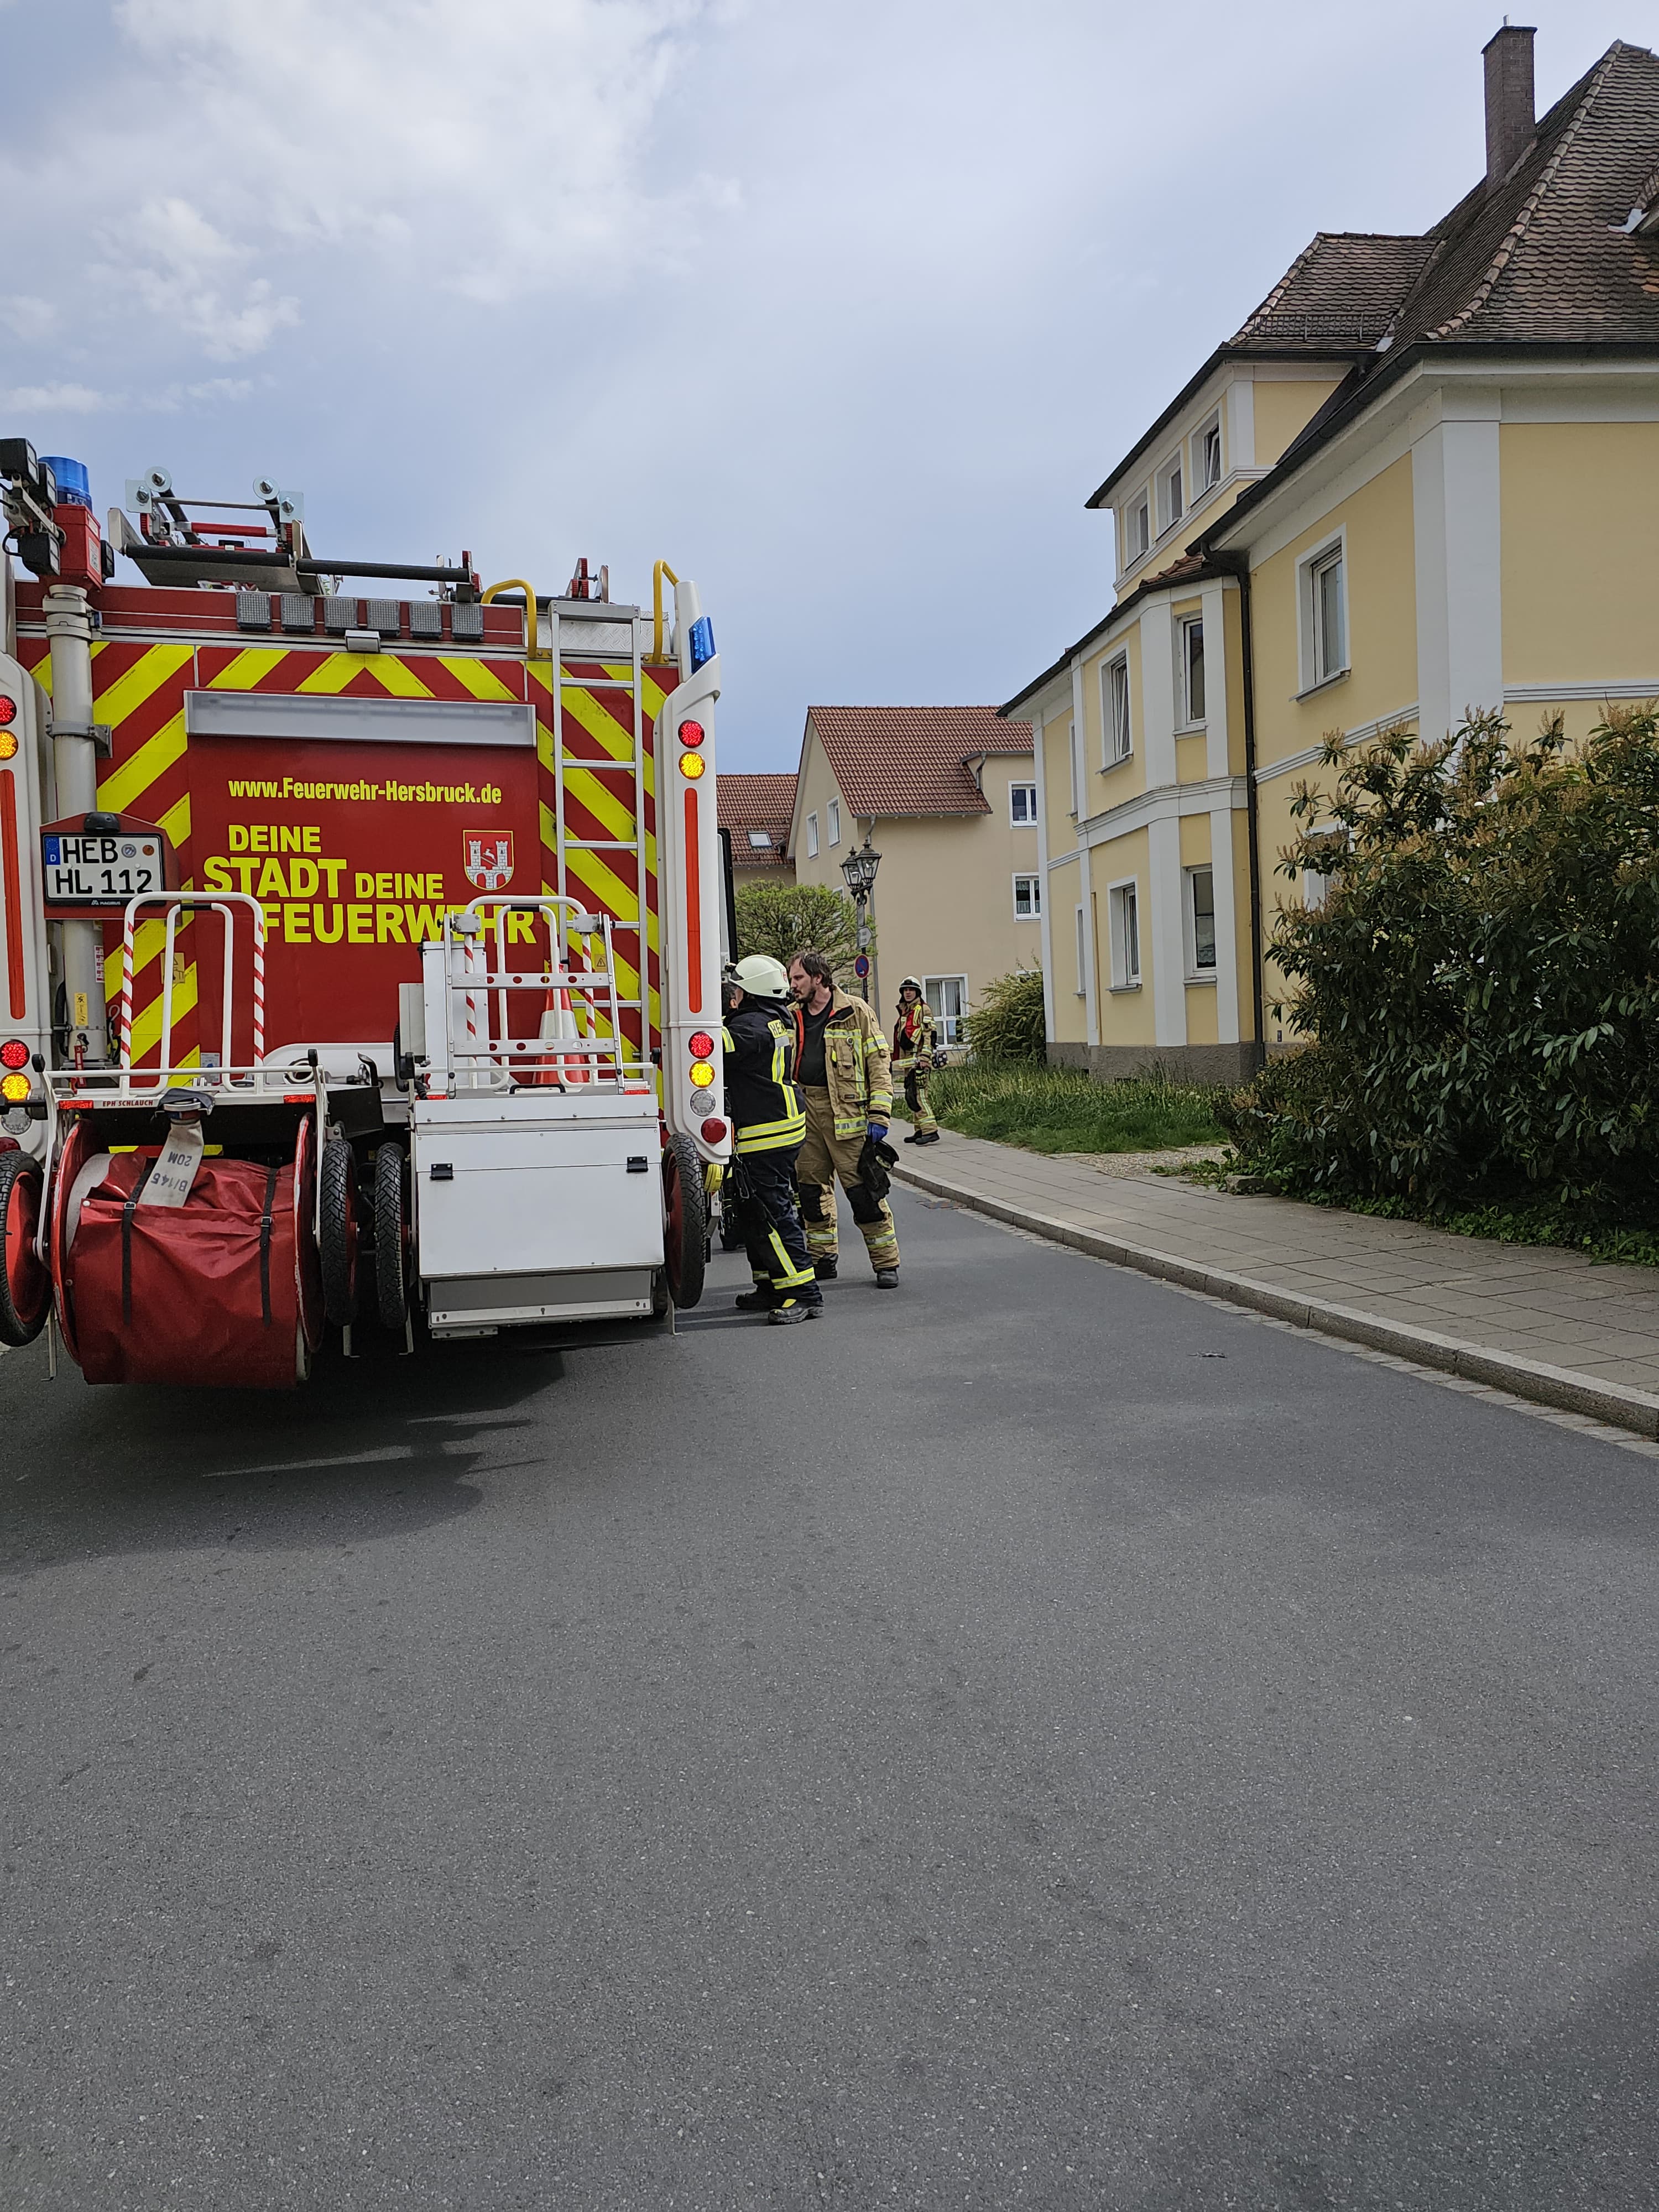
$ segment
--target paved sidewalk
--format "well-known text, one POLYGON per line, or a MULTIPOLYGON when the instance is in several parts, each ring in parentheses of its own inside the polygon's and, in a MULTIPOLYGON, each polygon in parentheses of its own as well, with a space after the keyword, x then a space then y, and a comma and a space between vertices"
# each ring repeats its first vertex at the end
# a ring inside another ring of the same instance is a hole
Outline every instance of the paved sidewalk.
POLYGON ((1652 1437, 1659 1437, 1659 1270, 1596 1264, 1569 1252, 1504 1244, 1273 1198, 1234 1196, 1152 1175, 1105 1176, 1079 1158, 1048 1158, 944 1131, 939 1146, 902 1156, 902 1181, 1105 1258, 1332 1334, 1652 1437))

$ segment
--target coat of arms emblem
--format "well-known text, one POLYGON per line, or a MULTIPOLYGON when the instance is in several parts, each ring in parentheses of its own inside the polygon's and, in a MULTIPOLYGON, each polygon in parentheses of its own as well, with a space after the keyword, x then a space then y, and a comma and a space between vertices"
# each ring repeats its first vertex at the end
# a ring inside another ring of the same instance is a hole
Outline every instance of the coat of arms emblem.
POLYGON ((514 872, 514 840, 512 831, 468 831, 464 833, 464 872, 470 882, 480 891, 501 891, 509 888, 514 872))

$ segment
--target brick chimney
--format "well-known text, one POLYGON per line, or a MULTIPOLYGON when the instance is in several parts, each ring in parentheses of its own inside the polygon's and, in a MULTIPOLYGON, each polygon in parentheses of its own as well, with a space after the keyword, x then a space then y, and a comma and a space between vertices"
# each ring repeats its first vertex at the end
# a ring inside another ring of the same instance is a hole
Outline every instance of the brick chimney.
POLYGON ((1515 166, 1534 137, 1534 27, 1511 27, 1506 21, 1484 49, 1486 132, 1488 186, 1497 185, 1515 166))

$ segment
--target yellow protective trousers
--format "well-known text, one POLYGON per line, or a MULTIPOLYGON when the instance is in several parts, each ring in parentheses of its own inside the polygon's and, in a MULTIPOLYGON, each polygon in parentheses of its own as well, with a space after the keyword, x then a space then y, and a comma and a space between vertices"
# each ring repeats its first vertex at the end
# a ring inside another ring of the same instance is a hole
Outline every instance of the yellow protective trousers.
POLYGON ((899 1248, 890 1209, 885 1200, 872 1200, 859 1180, 859 1158, 865 1135, 837 1136, 829 1090, 803 1086, 801 1094, 805 1105, 806 1134, 795 1166, 807 1248, 814 1261, 838 1257, 836 1182, 840 1182, 864 1238, 872 1268, 878 1271, 899 1267, 899 1248))

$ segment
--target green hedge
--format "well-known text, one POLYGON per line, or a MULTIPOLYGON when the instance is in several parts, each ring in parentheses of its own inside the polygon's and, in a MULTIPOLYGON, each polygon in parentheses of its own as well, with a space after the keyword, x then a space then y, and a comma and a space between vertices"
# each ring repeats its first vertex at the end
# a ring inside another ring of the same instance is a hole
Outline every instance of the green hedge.
POLYGON ((1330 886, 1323 906, 1288 905, 1276 924, 1273 952, 1289 986, 1280 1013, 1316 1043, 1276 1060, 1222 1111, 1243 1164, 1278 1189, 1340 1198, 1398 1198, 1429 1212, 1478 1206, 1541 1205, 1586 1220, 1659 1221, 1659 739, 1653 710, 1613 712, 1569 755, 1559 719, 1531 743, 1516 744, 1498 716, 1474 716, 1451 738, 1425 745, 1393 732, 1355 755, 1328 745, 1334 794, 1299 786, 1293 805, 1303 831, 1280 859, 1284 876, 1325 875, 1330 886))

